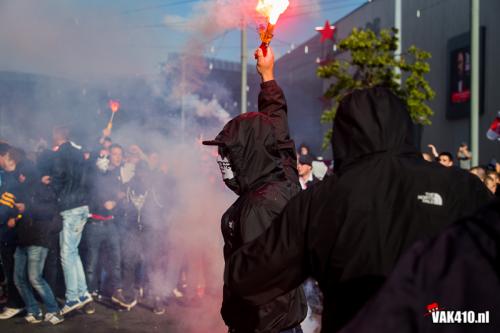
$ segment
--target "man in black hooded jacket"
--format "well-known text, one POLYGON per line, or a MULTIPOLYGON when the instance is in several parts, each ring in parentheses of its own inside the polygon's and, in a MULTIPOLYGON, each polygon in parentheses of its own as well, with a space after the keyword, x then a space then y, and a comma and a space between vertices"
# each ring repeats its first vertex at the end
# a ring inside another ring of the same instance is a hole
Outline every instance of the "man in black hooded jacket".
POLYGON ((342 329, 342 333, 393 332, 404 333, 432 332, 449 333, 500 333, 500 318, 499 314, 500 304, 500 272, 499 268, 500 258, 500 200, 497 199, 479 211, 473 216, 461 220, 445 229, 439 236, 429 240, 416 243, 400 260, 386 283, 374 299, 369 302, 347 326, 342 329), (451 322, 449 315, 452 310, 451 322))
MULTIPOLYGON (((260 49, 256 52, 258 70, 262 77, 261 92, 259 96, 259 112, 251 112, 238 116, 226 124, 215 140, 202 142, 208 145, 217 145, 219 149, 218 161, 225 184, 240 196, 222 217, 222 231, 224 238, 224 257, 226 261, 241 246, 262 234, 279 214, 290 198, 299 191, 294 145, 289 137, 287 121, 286 104, 283 93, 273 78, 273 66, 274 58, 271 48, 265 58, 260 49)), ((307 309, 303 290, 298 285, 288 291, 276 296, 257 306, 249 304, 233 293, 225 285, 223 292, 222 316, 230 332, 244 333, 249 332, 301 332, 300 324, 306 315, 307 309)))
POLYGON ((470 213, 490 200, 491 196, 479 180, 465 172, 425 161, 413 145, 412 124, 404 103, 386 88, 377 87, 369 89, 358 90, 345 97, 341 103, 334 123, 332 143, 337 174, 302 192, 291 200, 277 221, 259 238, 235 251, 226 266, 227 288, 252 304, 260 305, 296 287, 310 275, 317 280, 324 295, 323 332, 334 332, 340 329, 380 287, 402 253, 417 240, 434 235, 459 217, 470 213))

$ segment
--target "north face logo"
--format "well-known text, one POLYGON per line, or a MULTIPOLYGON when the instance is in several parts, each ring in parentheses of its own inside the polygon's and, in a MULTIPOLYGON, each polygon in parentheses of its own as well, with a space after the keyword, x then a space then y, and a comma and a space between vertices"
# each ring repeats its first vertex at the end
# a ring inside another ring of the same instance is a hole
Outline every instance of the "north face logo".
POLYGON ((443 200, 440 194, 431 192, 425 192, 425 194, 423 195, 418 195, 417 198, 418 200, 422 201, 422 203, 439 206, 442 206, 443 204, 443 200))

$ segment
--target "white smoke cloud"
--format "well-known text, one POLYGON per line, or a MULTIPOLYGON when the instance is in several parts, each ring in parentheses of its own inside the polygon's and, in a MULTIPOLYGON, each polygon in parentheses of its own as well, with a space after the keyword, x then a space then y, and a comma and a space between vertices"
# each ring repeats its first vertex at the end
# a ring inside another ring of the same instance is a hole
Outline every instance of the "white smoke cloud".
MULTIPOLYGON (((256 25, 262 20, 255 16, 255 0, 222 0, 204 1, 196 4, 190 17, 165 16, 163 22, 171 31, 182 32, 186 38, 185 43, 178 49, 184 64, 157 55, 139 46, 158 43, 157 36, 132 27, 138 24, 132 19, 119 14, 122 10, 118 5, 100 6, 76 2, 15 0, 17 1, 0 1, 0 69, 33 73, 43 73, 53 77, 69 78, 82 85, 82 90, 39 87, 34 88, 31 114, 14 104, 9 112, 16 114, 30 114, 32 121, 24 123, 34 131, 47 133, 57 121, 71 122, 86 131, 88 137, 97 139, 109 113, 101 100, 112 97, 116 91, 137 102, 137 109, 127 111, 127 104, 116 116, 116 123, 112 136, 114 141, 126 145, 137 144, 146 150, 159 152, 178 186, 175 195, 178 200, 169 217, 170 231, 164 238, 171 246, 169 254, 160 253, 161 256, 175 254, 176 258, 191 267, 191 288, 200 286, 212 291, 201 305, 200 311, 184 311, 179 319, 185 327, 182 331, 192 333, 223 332, 225 328, 219 313, 221 303, 223 262, 220 217, 235 197, 222 184, 212 150, 199 146, 198 137, 213 138, 230 118, 228 111, 223 107, 224 102, 232 102, 226 88, 220 84, 207 83, 208 65, 203 57, 211 41, 229 30, 240 28, 243 17, 246 24, 256 25), (144 80, 146 93, 138 89, 127 88, 124 81, 116 77, 144 80), (163 114, 153 114, 149 109, 153 99, 160 99, 166 107, 163 114), (144 122, 126 120, 127 112, 143 112, 144 122), (181 107, 185 113, 186 126, 181 129, 179 115, 181 107), (108 96, 97 98, 91 91, 106 91, 108 96), (166 62, 162 73, 159 67, 161 62, 166 62), (167 84, 165 77, 172 79, 167 84)), ((19 136, 19 131, 2 118, 2 127, 8 127, 7 138, 19 136)), ((151 280, 156 285, 176 284, 161 278, 151 280)), ((164 38, 168 43, 178 37, 165 34, 164 38)), ((291 8, 299 2, 291 0, 291 8)), ((30 142, 24 137, 18 141, 30 142)))
POLYGON ((223 124, 230 120, 230 116, 228 112, 220 105, 218 101, 214 98, 210 100, 202 99, 198 96, 191 94, 185 97, 184 101, 186 109, 193 110, 196 116, 204 118, 214 118, 223 124))

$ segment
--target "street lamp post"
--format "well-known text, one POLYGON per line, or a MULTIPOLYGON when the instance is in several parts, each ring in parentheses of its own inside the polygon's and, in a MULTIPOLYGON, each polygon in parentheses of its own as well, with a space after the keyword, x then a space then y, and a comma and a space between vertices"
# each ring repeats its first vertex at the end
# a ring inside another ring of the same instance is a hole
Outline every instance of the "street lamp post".
POLYGON ((472 164, 474 166, 479 164, 479 98, 480 94, 479 90, 480 88, 479 83, 480 63, 479 59, 480 55, 479 49, 480 37, 480 9, 479 0, 471 0, 471 105, 470 103, 471 109, 470 124, 472 164))

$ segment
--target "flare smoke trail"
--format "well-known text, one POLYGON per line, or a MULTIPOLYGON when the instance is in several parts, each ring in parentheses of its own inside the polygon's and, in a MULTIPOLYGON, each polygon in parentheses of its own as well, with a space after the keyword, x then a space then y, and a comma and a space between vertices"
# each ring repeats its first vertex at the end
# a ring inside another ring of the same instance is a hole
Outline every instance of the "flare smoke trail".
MULTIPOLYGON (((234 196, 222 186, 215 159, 210 152, 200 147, 197 138, 202 134, 207 137, 215 136, 230 116, 221 105, 231 95, 219 84, 212 86, 202 81, 206 74, 206 67, 202 58, 191 57, 184 73, 179 71, 179 67, 161 72, 156 64, 166 61, 168 65, 179 66, 174 62, 169 62, 166 53, 163 59, 155 59, 142 49, 134 46, 138 40, 142 43, 154 42, 133 29, 117 13, 119 8, 96 8, 91 5, 53 1, 37 2, 21 1, 0 1, 0 42, 2 46, 0 59, 0 75, 11 82, 21 82, 16 85, 3 85, 0 81, 0 92, 5 98, 1 108, 0 138, 31 151, 30 140, 44 137, 50 143, 50 132, 53 125, 68 124, 80 139, 89 138, 88 148, 92 150, 110 115, 105 103, 111 98, 119 99, 123 106, 116 115, 112 136, 113 140, 124 145, 136 144, 161 155, 169 174, 177 185, 175 189, 176 204, 173 208, 168 201, 163 204, 170 209, 168 221, 157 219, 153 223, 168 223, 168 233, 164 237, 169 246, 168 253, 160 253, 155 260, 173 256, 188 268, 188 289, 204 288, 206 295, 199 308, 187 308, 179 313, 179 332, 221 332, 225 330, 219 314, 223 263, 219 219, 234 196), (179 133, 178 113, 182 104, 187 121, 185 133, 179 133), (218 97, 206 98, 196 94, 203 84, 205 95, 218 97), (185 81, 180 92, 178 88, 181 81, 185 81), (181 134, 185 137, 185 142, 180 141, 181 134)), ((152 284, 162 287, 178 281, 168 281, 162 276, 150 278, 152 284)), ((201 51, 202 43, 188 43, 189 49, 201 51)))
MULTIPOLYGON (((106 106, 108 99, 119 99, 122 107, 115 117, 112 139, 124 145, 136 144, 159 153, 177 185, 176 195, 177 201, 167 222, 159 219, 156 223, 168 223, 170 232, 164 238, 170 245, 169 254, 175 254, 191 268, 191 284, 205 287, 207 296, 200 308, 182 311, 180 331, 193 333, 220 332, 227 331, 219 315, 221 300, 223 256, 219 221, 222 214, 234 198, 233 194, 223 187, 212 150, 199 147, 198 137, 209 138, 214 137, 230 117, 224 105, 233 103, 229 91, 219 83, 206 82, 208 67, 202 56, 215 38, 241 26, 242 18, 249 25, 258 23, 261 18, 255 17, 255 0, 234 1, 224 0, 203 1, 194 6, 192 17, 165 16, 164 25, 171 30, 177 27, 187 33, 187 39, 180 49, 180 63, 143 46, 157 44, 160 38, 178 45, 165 31, 158 32, 131 28, 143 23, 139 18, 124 15, 119 2, 108 3, 79 1, 74 2, 17 0, 13 1, 0 1, 0 79, 0 98, 0 138, 30 150, 34 141, 44 137, 49 143, 51 128, 55 125, 68 124, 79 140, 87 139, 87 148, 92 148, 109 118, 110 111, 106 106), (179 133, 179 111, 182 107, 186 117, 186 133, 179 133)), ((152 283, 162 286, 176 281, 152 278, 152 283)), ((299 2, 291 1, 290 11, 299 2)), ((255 47, 259 44, 256 34, 255 47)))

